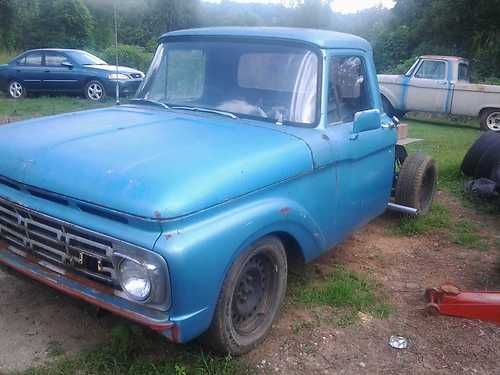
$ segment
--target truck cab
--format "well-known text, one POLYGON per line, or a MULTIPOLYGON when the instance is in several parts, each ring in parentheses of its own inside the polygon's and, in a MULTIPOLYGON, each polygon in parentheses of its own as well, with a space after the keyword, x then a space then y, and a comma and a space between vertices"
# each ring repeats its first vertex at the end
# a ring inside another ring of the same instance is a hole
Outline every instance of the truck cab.
POLYGON ((425 55, 419 57, 408 71, 403 75, 378 75, 379 84, 385 111, 390 114, 402 116, 407 112, 416 111, 480 117, 481 129, 487 130, 500 131, 500 86, 476 84, 470 83, 470 65, 468 60, 460 57, 432 55, 425 55))

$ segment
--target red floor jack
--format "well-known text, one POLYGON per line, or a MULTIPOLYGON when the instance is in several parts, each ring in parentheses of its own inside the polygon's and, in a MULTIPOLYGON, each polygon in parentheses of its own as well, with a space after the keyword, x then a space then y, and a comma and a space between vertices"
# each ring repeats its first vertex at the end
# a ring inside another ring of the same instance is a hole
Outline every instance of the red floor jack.
POLYGON ((429 313, 490 321, 500 324, 500 292, 472 292, 466 291, 462 292, 455 286, 450 284, 446 284, 438 288, 428 288, 425 293, 425 298, 428 303, 426 309, 429 313))

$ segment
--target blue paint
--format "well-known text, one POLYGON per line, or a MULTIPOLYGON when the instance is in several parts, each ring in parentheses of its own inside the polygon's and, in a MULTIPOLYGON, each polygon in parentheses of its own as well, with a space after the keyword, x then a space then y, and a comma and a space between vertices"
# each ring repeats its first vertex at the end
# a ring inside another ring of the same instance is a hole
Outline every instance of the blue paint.
MULTIPOLYGON (((225 276, 235 260, 254 241, 268 234, 286 234, 296 240, 306 262, 316 258, 347 237, 357 228, 384 212, 389 200, 394 176, 394 149, 397 139, 396 129, 381 126, 376 111, 368 114, 375 124, 366 124, 367 118, 327 127, 324 97, 320 123, 317 128, 285 126, 263 121, 227 118, 204 113, 192 114, 146 106, 124 106, 62 115, 5 125, 0 128, 0 175, 68 198, 69 205, 61 205, 0 184, 0 196, 77 225, 153 250, 165 258, 169 269, 172 302, 170 310, 159 312, 160 319, 174 322, 178 329, 176 339, 186 342, 202 333, 210 325, 225 276), (81 211, 77 204, 81 201, 127 215, 127 221, 123 222, 81 211)), ((179 36, 201 37, 206 35, 297 41, 315 44, 326 57, 330 52, 357 53, 366 63, 366 76, 374 107, 381 109, 375 69, 369 44, 358 37, 324 31, 258 28, 218 28, 168 33, 162 40, 179 36)), ((328 74, 323 69, 322 95, 326 96, 328 74)))
POLYGON ((401 90, 400 104, 398 109, 402 110, 400 111, 405 111, 406 109, 406 105, 409 87, 411 79, 411 76, 402 75, 401 78, 402 92, 401 90))
POLYGON ((447 73, 447 94, 445 104, 444 113, 450 113, 451 109, 451 104, 453 96, 452 74, 452 67, 450 63, 446 61, 447 73))

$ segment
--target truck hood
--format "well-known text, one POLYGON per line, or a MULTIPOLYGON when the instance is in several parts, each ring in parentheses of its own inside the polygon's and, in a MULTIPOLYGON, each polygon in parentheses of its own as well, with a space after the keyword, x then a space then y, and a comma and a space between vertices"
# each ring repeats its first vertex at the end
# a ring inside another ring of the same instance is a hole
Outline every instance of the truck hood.
POLYGON ((132 215, 147 218, 165 219, 187 215, 312 170, 313 166, 311 154, 307 145, 299 138, 249 120, 233 120, 214 115, 198 115, 139 106, 121 106, 36 119, 0 126, 0 175, 33 187, 132 215))

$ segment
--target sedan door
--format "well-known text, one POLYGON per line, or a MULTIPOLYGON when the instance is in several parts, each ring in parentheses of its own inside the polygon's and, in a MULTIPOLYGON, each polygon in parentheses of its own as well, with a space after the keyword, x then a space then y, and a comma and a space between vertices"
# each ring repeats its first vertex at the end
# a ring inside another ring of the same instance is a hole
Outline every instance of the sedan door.
POLYGON ((43 53, 40 51, 33 51, 35 52, 30 52, 24 55, 16 61, 15 72, 15 79, 21 81, 25 86, 27 90, 37 91, 42 89, 42 83, 44 76, 45 72, 45 68, 43 65, 43 53))
POLYGON ((45 54, 45 68, 46 73, 43 81, 43 85, 47 90, 51 91, 70 92, 80 90, 81 88, 79 84, 79 75, 74 66, 65 54, 59 52, 47 51, 45 54))
POLYGON ((446 72, 449 71, 448 62, 441 60, 437 60, 423 59, 415 71, 408 84, 405 109, 408 111, 419 111, 445 113, 449 112, 449 105, 451 101, 452 91, 452 83, 446 72))

